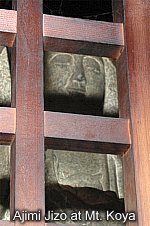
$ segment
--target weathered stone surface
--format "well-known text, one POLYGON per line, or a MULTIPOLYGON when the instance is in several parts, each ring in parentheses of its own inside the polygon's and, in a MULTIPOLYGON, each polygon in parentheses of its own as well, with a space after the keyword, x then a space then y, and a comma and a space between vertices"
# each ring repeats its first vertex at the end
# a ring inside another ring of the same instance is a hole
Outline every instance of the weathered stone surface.
POLYGON ((61 53, 51 53, 47 52, 45 58, 46 61, 45 64, 46 90, 46 94, 57 93, 61 94, 70 95, 73 93, 79 93, 84 95, 87 97, 99 98, 101 102, 103 100, 105 86, 104 88, 104 81, 105 77, 104 70, 104 64, 102 59, 94 57, 73 54, 61 53))
POLYGON ((45 155, 46 163, 46 181, 53 184, 58 183, 64 185, 69 185, 75 187, 91 187, 99 189, 105 191, 110 190, 115 191, 119 198, 123 198, 122 166, 122 162, 119 156, 110 155, 106 155, 91 153, 74 152, 53 150, 47 149, 45 155))
MULTIPOLYGON (((50 96, 54 97, 63 95, 66 96, 75 96, 83 102, 83 107, 79 105, 83 112, 89 111, 90 113, 102 115, 102 114, 113 116, 118 114, 118 106, 116 82, 116 71, 114 66, 110 60, 106 58, 93 57, 89 56, 80 56, 61 53, 62 54, 54 53, 47 53, 45 57, 45 97, 47 98, 50 96), (84 103, 82 98, 92 99, 92 103, 96 99, 96 103, 100 104, 95 107, 94 111, 90 111, 91 105, 85 109, 85 105, 90 102, 86 101, 84 103)), ((82 153, 62 151, 46 150, 45 157, 46 187, 50 184, 56 184, 69 185, 73 187, 93 187, 104 191, 109 190, 115 191, 119 198, 123 198, 122 162, 119 156, 82 153)), ((0 105, 10 105, 11 88, 9 67, 6 49, 3 49, 0 58, 0 105)), ((0 180, 9 177, 9 172, 8 168, 9 162, 9 147, 0 147, 1 158, 0 171, 0 180), (7 155, 4 149, 8 150, 7 155)), ((6 211, 4 218, 9 219, 9 211, 6 211)), ((109 222, 109 225, 123 225, 119 223, 109 222)), ((102 221, 101 225, 107 225, 108 222, 102 221)), ((87 223, 87 225, 99 225, 97 222, 91 224, 87 223)), ((4 214, 2 209, 1 214, 1 218, 4 214)), ((49 99, 45 104, 49 103, 49 99)))
POLYGON ((0 106, 6 105, 4 106, 6 106, 10 105, 11 99, 11 83, 10 70, 8 61, 7 52, 6 48, 3 48, 0 55, 0 106))
MULTIPOLYGON (((9 160, 10 156, 10 147, 8 146, 0 145, 0 219, 2 219, 5 215, 6 212, 5 212, 9 205, 9 168, 10 164, 9 160)), ((0 47, 0 106, 9 106, 11 101, 11 81, 9 64, 8 62, 7 49, 3 47, 0 47)), ((7 220, 9 217, 8 215, 7 220)))
POLYGON ((75 113, 91 114, 98 115, 116 116, 118 113, 118 102, 117 85, 116 70, 113 64, 110 59, 106 58, 95 57, 64 53, 56 53, 46 52, 45 57, 45 95, 46 99, 45 104, 48 110, 72 112, 75 113))
POLYGON ((106 116, 114 116, 118 115, 118 97, 117 84, 117 80, 116 69, 114 65, 111 60, 107 58, 103 58, 105 71, 105 96, 104 100, 103 115, 106 116))
MULTIPOLYGON (((97 98, 99 102, 99 105, 103 105, 104 100, 103 112, 107 115, 117 115, 118 111, 117 83, 115 66, 112 63, 108 58, 104 58, 62 53, 55 53, 47 52, 45 58, 45 80, 46 84, 45 88, 46 98, 51 97, 52 94, 60 94, 68 96, 82 94, 85 98, 89 97, 93 99, 97 98)), ((48 181, 52 178, 62 184, 67 184, 71 186, 91 186, 103 190, 112 190, 116 192, 119 197, 123 197, 122 168, 122 163, 120 157, 111 155, 101 155, 95 154, 58 151, 46 151, 47 166, 52 164, 53 170, 52 169, 48 181), (53 158, 53 161, 49 160, 53 158)), ((96 107, 100 112, 99 106, 96 107)), ((86 108, 88 114, 89 109, 86 108)))

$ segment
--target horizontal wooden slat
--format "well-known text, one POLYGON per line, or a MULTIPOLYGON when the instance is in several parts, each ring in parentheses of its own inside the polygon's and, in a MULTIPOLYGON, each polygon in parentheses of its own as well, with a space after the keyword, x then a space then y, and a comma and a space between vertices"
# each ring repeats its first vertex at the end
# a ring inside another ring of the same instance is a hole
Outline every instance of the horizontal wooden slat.
POLYGON ((14 226, 14 222, 6 221, 0 220, 0 226, 14 226))
POLYGON ((44 15, 44 36, 49 37, 65 39, 76 40, 99 43, 118 45, 124 45, 123 24, 119 23, 102 22, 98 21, 93 21, 81 19, 64 17, 48 15, 44 15))
MULTIPOLYGON (((56 148, 61 148, 63 144, 65 149, 75 150, 79 149, 81 151, 91 151, 99 152, 120 153, 124 152, 129 146, 130 142, 129 125, 129 121, 125 119, 121 119, 109 118, 93 116, 87 116, 63 113, 45 112, 45 135, 47 144, 50 144, 56 148)), ((16 112, 14 108, 0 108, 0 134, 1 144, 12 142, 11 141, 14 136, 15 132, 15 124, 16 112)))
POLYGON ((12 144, 13 141, 15 136, 12 134, 0 134, 0 145, 8 145, 12 144))
POLYGON ((15 126, 16 122, 15 124, 16 118, 16 112, 15 108, 10 108, 0 107, 0 144, 10 144, 13 139, 15 132, 15 126))
POLYGON ((16 33, 17 27, 16 29, 17 23, 17 12, 14 10, 8 10, 0 9, 0 31, 5 32, 12 33, 16 33))
POLYGON ((124 46, 123 25, 120 23, 114 23, 95 21, 86 20, 74 18, 61 17, 48 15, 44 15, 44 38, 45 36, 44 42, 45 50, 58 51, 73 53, 103 56, 112 57, 117 59, 119 57, 123 44, 124 46))
MULTIPOLYGON (((123 24, 119 23, 115 23, 95 21, 86 20, 73 18, 59 17, 60 16, 43 15, 44 19, 44 30, 43 30, 45 50, 74 53, 91 55, 104 56, 111 57, 117 60, 122 50, 124 44, 123 33, 123 24)), ((13 10, 0 10, 0 45, 4 45, 7 46, 12 47, 15 39, 17 19, 17 12, 13 10)))
POLYGON ((13 10, 1 10, 0 8, 0 45, 11 47, 12 47, 15 39, 16 33, 16 28, 17 22, 16 24, 17 16, 17 12, 13 10))
POLYGON ((12 47, 14 43, 16 35, 12 33, 2 32, 0 32, 0 45, 3 46, 12 47))
POLYGON ((95 153, 102 154, 108 154, 121 155, 125 153, 129 148, 130 145, 128 144, 120 144, 116 143, 100 142, 91 141, 75 140, 67 139, 59 138, 61 139, 54 138, 50 138, 46 137, 45 140, 45 147, 50 149, 59 150, 63 150, 81 152, 95 153))
POLYGON ((129 147, 131 142, 130 140, 129 125, 129 121, 126 119, 113 118, 109 118, 93 116, 89 116, 70 114, 65 113, 49 112, 45 112, 44 132, 46 145, 52 148, 79 151, 96 152, 103 153, 120 154, 125 152, 129 147))
MULTIPOLYGON (((16 49, 16 75, 14 79, 15 83, 13 88, 14 90, 12 99, 16 99, 16 138, 13 144, 12 152, 15 152, 11 160, 15 163, 13 166, 14 175, 12 175, 11 192, 11 215, 16 210, 27 210, 30 212, 34 212, 40 209, 44 214, 45 210, 44 174, 44 117, 43 78, 43 25, 42 0, 32 0, 28 1, 20 0, 17 3, 17 26, 16 49), (30 183, 26 182, 30 181, 30 183)), ((28 222, 24 225, 36 225, 44 226, 45 222, 42 221, 38 222, 28 222)), ((20 222, 16 222, 14 226, 20 226, 20 222)))
POLYGON ((0 133, 7 133, 14 134, 15 132, 15 124, 16 118, 15 120, 16 116, 16 109, 14 108, 0 107, 0 133))
POLYGON ((46 111, 45 114, 45 127, 44 132, 46 137, 65 138, 80 140, 98 141, 125 144, 130 144, 129 131, 129 121, 126 119, 114 118, 110 118, 95 116, 80 115, 74 114, 65 113, 51 112, 46 111))

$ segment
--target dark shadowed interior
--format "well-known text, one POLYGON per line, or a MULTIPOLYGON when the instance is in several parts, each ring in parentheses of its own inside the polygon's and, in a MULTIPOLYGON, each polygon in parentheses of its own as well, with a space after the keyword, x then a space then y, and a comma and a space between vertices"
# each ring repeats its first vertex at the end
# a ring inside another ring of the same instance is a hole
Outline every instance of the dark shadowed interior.
POLYGON ((81 1, 75 0, 54 0, 52 1, 48 0, 44 0, 44 7, 43 9, 44 13, 53 15, 57 15, 62 16, 79 18, 102 21, 112 21, 112 12, 111 1, 109 0, 79 0, 81 1))

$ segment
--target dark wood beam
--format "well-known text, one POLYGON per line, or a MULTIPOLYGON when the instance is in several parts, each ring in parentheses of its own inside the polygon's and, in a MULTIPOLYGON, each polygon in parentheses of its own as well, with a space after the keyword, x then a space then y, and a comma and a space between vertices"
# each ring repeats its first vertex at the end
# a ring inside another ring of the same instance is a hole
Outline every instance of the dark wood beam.
MULTIPOLYGON (((123 24, 121 23, 115 23, 95 21, 86 20, 82 19, 70 18, 55 16, 47 15, 43 15, 44 21, 44 28, 43 32, 44 38, 44 47, 46 51, 51 50, 49 51, 67 52, 71 53, 92 55, 112 57, 117 60, 120 55, 122 51, 124 45, 123 24)), ((10 47, 12 47, 15 39, 16 29, 17 12, 13 10, 0 10, 0 45, 4 45, 10 47)))
MULTIPOLYGON (((121 119, 109 118, 94 116, 87 116, 64 113, 45 112, 45 119, 44 132, 47 142, 49 139, 47 138, 54 138, 53 142, 61 143, 65 141, 65 145, 66 144, 73 146, 74 145, 68 144, 72 142, 76 144, 83 143, 81 147, 87 146, 86 143, 92 145, 91 147, 97 147, 99 150, 99 146, 106 147, 105 151, 112 152, 112 151, 116 153, 120 150, 115 150, 115 146, 121 147, 120 153, 124 152, 129 147, 130 143, 129 125, 129 121, 125 119, 121 119), (108 147, 113 146, 113 150, 107 150, 107 145, 108 147), (118 130, 122 132, 118 133, 118 130)), ((2 122, 0 128, 1 137, 2 135, 8 139, 10 133, 13 138, 15 133, 16 111, 14 108, 0 108, 0 118, 2 122)))
POLYGON ((137 207, 137 225, 141 225, 148 226, 150 223, 150 197, 149 193, 150 187, 150 153, 149 149, 150 145, 150 103, 149 99, 150 95, 150 31, 149 27, 150 15, 150 1, 132 0, 126 0, 124 5, 125 9, 126 27, 125 35, 126 33, 126 38, 128 57, 128 81, 129 87, 130 105, 132 141, 133 162, 134 166, 135 178, 135 183, 137 207))
POLYGON ((6 32, 0 32, 0 45, 3 46, 12 47, 14 43, 16 35, 14 33, 6 32))
POLYGON ((125 119, 106 118, 104 117, 79 115, 63 113, 49 112, 45 112, 44 123, 44 132, 46 145, 49 147, 59 149, 65 149, 78 151, 82 151, 104 153, 119 154, 123 153, 128 150, 130 144, 129 121, 125 119))
MULTIPOLYGON (((15 173, 16 161, 16 141, 14 138, 14 141, 11 146, 10 159, 10 194, 10 220, 12 216, 13 218, 15 207, 15 177, 16 171, 15 173)), ((11 107, 16 107, 16 41, 11 49, 11 68, 10 66, 11 70, 11 107)), ((16 10, 17 6, 17 4, 16 0, 12 0, 12 8, 16 10)))
MULTIPOLYGON (((129 150, 123 157, 123 164, 124 184, 124 192, 125 204, 125 208, 127 212, 133 212, 137 213, 137 198, 136 194, 135 177, 135 169, 134 160, 133 149, 132 144, 129 150)), ((119 59, 116 64, 117 68, 118 79, 118 83, 119 103, 119 113, 120 117, 129 118, 130 118, 130 108, 129 93, 128 93, 123 90, 129 90, 129 87, 127 73, 127 56, 126 51, 124 51, 119 59)), ((127 224, 128 226, 132 226, 136 224, 128 220, 127 224)), ((131 130, 131 134, 132 136, 132 132, 131 130)))
POLYGON ((45 51, 60 52, 70 53, 75 54, 79 54, 95 56, 103 57, 107 57, 115 59, 118 59, 120 56, 124 48, 123 46, 108 44, 94 43, 92 42, 71 40, 56 38, 52 38, 44 37, 44 49, 45 51))
POLYGON ((111 57, 116 59, 120 56, 124 43, 123 24, 119 23, 102 22, 98 21, 93 21, 81 19, 62 17, 48 15, 44 15, 44 42, 45 50, 58 51, 73 53, 84 54, 89 55, 106 56, 111 57))
MULTIPOLYGON (((132 145, 128 152, 124 155, 123 160, 123 164, 124 184, 124 188, 125 208, 126 212, 130 212, 135 211, 133 212, 137 213, 137 198, 136 194, 135 177, 135 176, 134 155, 132 145)), ((116 63, 117 73, 118 89, 119 109, 119 116, 122 117, 130 119, 131 118, 130 113, 130 106, 129 89, 127 65, 128 65, 127 60, 128 59, 127 54, 127 49, 125 48, 120 57, 117 61, 116 63), (129 90, 126 93, 125 90, 129 90)), ((118 0, 117 2, 114 0, 112 2, 114 23, 115 22, 124 22, 124 15, 123 2, 122 0, 118 0)), ((137 223, 129 221, 126 224, 129 226, 135 225, 137 223)), ((131 134, 132 136, 132 132, 131 130, 131 134)))
MULTIPOLYGON (((150 81, 149 77, 150 71, 150 60, 149 56, 150 48, 149 44, 150 42, 150 32, 149 28, 150 14, 150 5, 148 1, 142 2, 139 0, 126 0, 124 6, 126 22, 125 23, 125 30, 127 47, 117 62, 119 97, 120 116, 123 117, 130 118, 131 122, 131 136, 132 144, 130 149, 124 156, 123 161, 124 169, 125 203, 126 212, 135 211, 137 220, 134 222, 128 221, 126 226, 139 225, 149 225, 150 208, 149 191, 150 184, 149 180, 150 174, 150 166, 149 162, 150 156, 149 151, 150 141, 149 137, 150 131, 150 122, 149 118, 150 112, 150 104, 149 100, 150 92, 150 81), (124 91, 129 89, 129 95, 124 91)), ((122 8, 122 0, 114 1, 113 5, 115 14, 114 19, 115 22, 122 22, 124 16, 121 16, 122 8)))
POLYGON ((80 41, 84 41, 98 43, 117 45, 124 45, 123 24, 121 23, 102 22, 98 21, 94 21, 82 19, 64 17, 48 15, 44 15, 44 37, 48 37, 66 39, 80 41))
POLYGON ((112 8, 113 22, 116 23, 124 23, 124 4, 123 0, 116 0, 118 1, 114 0, 110 0, 112 1, 112 8))
POLYGON ((0 45, 5 46, 12 47, 14 43, 16 35, 17 18, 17 12, 13 10, 1 10, 0 8, 0 45))
MULTIPOLYGON (((17 209, 20 210, 36 211, 41 208, 43 215, 45 210, 44 179, 44 118, 43 79, 43 31, 42 29, 43 25, 42 2, 41 0, 32 0, 28 1, 20 0, 17 3, 17 25, 16 48, 16 71, 16 76, 14 80, 16 84, 14 88, 15 92, 12 93, 16 99, 16 121, 16 138, 12 146, 11 165, 12 165, 11 186, 11 216, 13 216, 13 210, 17 209)), ((36 225, 44 226, 45 222, 36 222, 36 225)), ((15 222, 15 225, 20 225, 20 222, 15 222)), ((27 224, 33 225, 33 223, 29 223, 27 224)))

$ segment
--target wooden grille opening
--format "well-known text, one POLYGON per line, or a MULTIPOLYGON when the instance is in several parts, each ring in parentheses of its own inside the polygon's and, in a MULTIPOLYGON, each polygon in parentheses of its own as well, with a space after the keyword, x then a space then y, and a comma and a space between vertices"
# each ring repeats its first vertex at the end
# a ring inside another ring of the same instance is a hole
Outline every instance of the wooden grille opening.
POLYGON ((45 52, 44 63, 44 85, 45 105, 44 107, 46 111, 62 112, 69 113, 89 115, 106 116, 114 117, 118 117, 118 100, 117 81, 116 68, 111 59, 100 57, 96 57, 85 55, 67 53, 57 52, 45 52))
MULTIPOLYGON (((45 192, 46 212, 46 216, 51 216, 47 213, 51 211, 62 213, 66 213, 67 217, 66 221, 61 220, 62 223, 72 223, 89 224, 89 219, 87 223, 84 218, 85 212, 98 211, 102 213, 106 211, 106 210, 118 212, 124 212, 124 208, 123 191, 120 190, 122 186, 120 177, 122 176, 121 169, 119 169, 119 158, 113 155, 109 155, 109 156, 91 153, 71 152, 70 151, 46 149, 45 154, 45 162, 46 166, 45 171, 46 183, 45 192), (70 214, 73 212, 79 212, 80 210, 82 213, 82 220, 76 222, 70 219, 70 214), (117 164, 115 168, 113 168, 111 163, 117 164)), ((56 223, 51 217, 48 222, 56 223)), ((105 219, 105 225, 107 222, 104 213, 103 222, 105 219)), ((121 159, 120 161, 120 168, 121 166, 121 159)))
POLYGON ((104 21, 113 21, 112 14, 112 10, 111 1, 109 0, 99 0, 101 1, 95 0, 86 1, 88 0, 81 1, 75 0, 68 0, 70 1, 62 0, 53 1, 44 0, 43 5, 43 13, 51 15, 53 15, 78 18, 93 20, 104 21))

